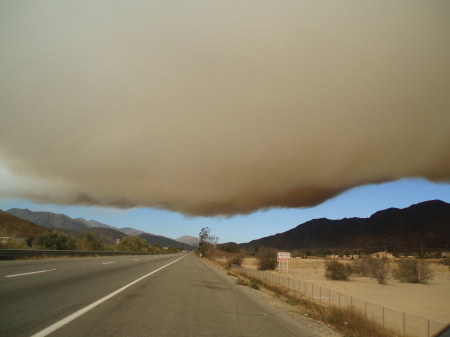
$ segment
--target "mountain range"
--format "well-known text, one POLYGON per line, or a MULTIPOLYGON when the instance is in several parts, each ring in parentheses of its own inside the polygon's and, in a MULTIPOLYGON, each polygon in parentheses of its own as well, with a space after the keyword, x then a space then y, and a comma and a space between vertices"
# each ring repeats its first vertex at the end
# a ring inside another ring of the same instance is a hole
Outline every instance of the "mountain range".
POLYGON ((263 246, 267 246, 287 250, 301 249, 306 250, 352 249, 367 250, 391 250, 433 248, 450 250, 450 204, 439 200, 433 200, 412 205, 403 209, 391 208, 377 212, 368 218, 346 218, 339 220, 332 220, 324 218, 310 220, 288 231, 248 242, 239 246, 248 249, 263 246))
MULTIPOLYGON (((391 208, 377 212, 368 218, 346 218, 338 220, 332 220, 324 218, 310 220, 288 231, 238 245, 248 251, 261 246, 268 246, 284 250, 322 250, 345 249, 370 250, 391 250, 433 248, 445 250, 450 250, 450 204, 439 200, 433 200, 416 204, 403 209, 391 208)), ((162 246, 183 247, 188 250, 196 250, 200 239, 189 236, 183 236, 175 240, 166 237, 148 233, 128 227, 118 228, 104 224, 94 220, 86 220, 81 218, 73 219, 65 215, 48 212, 34 212, 27 209, 20 209, 14 208, 4 212, 0 212, 0 225, 4 228, 9 227, 14 228, 17 233, 21 232, 20 227, 24 228, 22 237, 29 237, 36 227, 41 232, 48 228, 57 229, 72 235, 76 235, 90 231, 107 243, 112 244, 126 236, 137 235, 153 245, 157 243, 162 246), (22 219, 20 223, 14 222, 11 216, 22 219)))
MULTIPOLYGON (((86 220, 82 218, 74 219, 63 214, 57 214, 50 212, 36 212, 25 209, 13 208, 1 213, 13 216, 44 228, 56 229, 72 236, 76 236, 80 233, 92 232, 108 244, 115 244, 117 239, 122 239, 127 236, 138 236, 144 239, 152 245, 156 243, 163 247, 166 246, 180 248, 182 247, 188 250, 196 250, 198 245, 192 245, 186 242, 196 242, 197 238, 185 236, 180 238, 182 240, 175 240, 166 237, 143 232, 139 230, 127 227, 122 228, 118 228, 93 220, 86 220)), ((6 215, 0 218, 5 218, 5 223, 17 223, 10 218, 6 219, 6 215)), ((17 225, 15 228, 21 226, 17 225)))

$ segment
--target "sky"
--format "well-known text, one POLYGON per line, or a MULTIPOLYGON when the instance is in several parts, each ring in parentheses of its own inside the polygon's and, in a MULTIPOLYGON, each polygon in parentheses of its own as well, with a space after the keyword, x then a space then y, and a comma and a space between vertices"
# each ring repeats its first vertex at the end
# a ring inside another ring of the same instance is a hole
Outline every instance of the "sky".
POLYGON ((99 1, 8 0, 0 2, 0 116, 0 209, 14 207, 57 212, 120 226, 129 226, 166 236, 196 235, 206 225, 223 241, 243 242, 289 229, 312 218, 366 216, 388 207, 403 207, 432 198, 449 202, 450 160, 450 1, 423 2, 419 1, 336 2, 331 0, 266 2, 256 1, 99 1))
POLYGON ((246 215, 236 215, 232 217, 190 217, 174 212, 149 208, 136 208, 124 210, 112 208, 89 206, 68 206, 52 204, 36 204, 19 198, 8 198, 0 199, 0 209, 5 210, 12 208, 27 208, 33 211, 51 212, 68 215, 73 218, 81 217, 87 220, 95 220, 118 228, 125 227, 130 227, 154 234, 161 235, 174 239, 186 235, 198 237, 200 230, 204 227, 210 227, 212 235, 217 236, 220 243, 233 242, 242 243, 283 232, 293 228, 307 221, 319 218, 338 219, 356 217, 366 218, 378 211, 392 207, 405 208, 420 202, 437 199, 450 203, 450 183, 435 183, 422 179, 402 179, 394 182, 361 186, 350 190, 315 207, 287 209, 276 208, 263 211, 259 211, 246 215))

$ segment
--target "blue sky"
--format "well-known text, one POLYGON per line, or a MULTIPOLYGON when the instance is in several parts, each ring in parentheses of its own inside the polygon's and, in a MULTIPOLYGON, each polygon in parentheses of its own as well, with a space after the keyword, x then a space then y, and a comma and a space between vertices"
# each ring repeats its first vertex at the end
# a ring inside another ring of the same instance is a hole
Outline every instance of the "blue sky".
POLYGON ((116 227, 131 227, 155 234, 169 237, 175 239, 181 236, 186 235, 197 237, 202 227, 207 226, 211 228, 211 233, 219 237, 219 242, 225 242, 232 241, 240 243, 286 231, 306 221, 317 218, 340 219, 346 217, 367 217, 377 211, 391 207, 404 208, 416 203, 429 200, 437 199, 450 203, 450 184, 442 183, 435 183, 422 179, 404 179, 394 182, 361 186, 350 190, 315 207, 294 209, 280 208, 275 208, 246 215, 238 215, 231 217, 189 217, 173 212, 151 208, 136 208, 125 210, 110 208, 74 206, 64 206, 52 204, 36 204, 22 199, 10 198, 0 200, 0 209, 5 210, 12 208, 27 208, 33 211, 46 211, 65 214, 74 218, 81 217, 89 220, 93 219, 116 227))

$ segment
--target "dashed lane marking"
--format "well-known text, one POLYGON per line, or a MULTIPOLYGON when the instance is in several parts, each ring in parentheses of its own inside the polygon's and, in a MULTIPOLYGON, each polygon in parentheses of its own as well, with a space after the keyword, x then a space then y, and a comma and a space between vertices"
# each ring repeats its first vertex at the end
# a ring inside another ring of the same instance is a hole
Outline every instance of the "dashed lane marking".
POLYGON ((57 270, 55 269, 51 269, 49 270, 44 270, 31 272, 18 274, 4 276, 8 278, 11 277, 15 277, 27 275, 41 273, 49 272, 57 270))

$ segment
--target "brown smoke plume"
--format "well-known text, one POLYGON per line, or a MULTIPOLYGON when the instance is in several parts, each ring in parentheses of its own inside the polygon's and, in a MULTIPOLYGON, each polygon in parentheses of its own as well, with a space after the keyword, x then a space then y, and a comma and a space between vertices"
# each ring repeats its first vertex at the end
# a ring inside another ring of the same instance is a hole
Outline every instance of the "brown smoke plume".
POLYGON ((193 215, 229 215, 273 207, 300 207, 316 205, 356 185, 394 180, 405 177, 422 177, 438 181, 450 181, 450 1, 394 1, 359 2, 313 1, 163 1, 89 2, 70 0, 65 2, 42 1, 5 1, 0 4, 0 38, 2 45, 0 56, 0 160, 0 197, 15 196, 45 202, 123 207, 159 207, 193 215))

